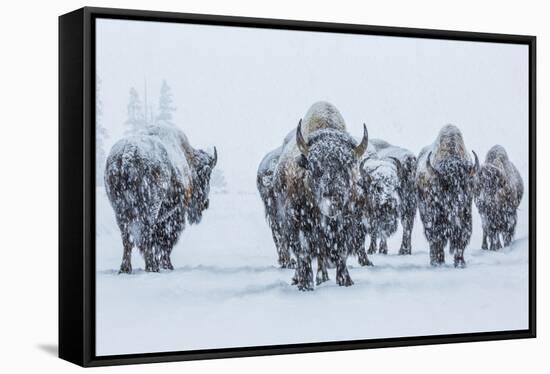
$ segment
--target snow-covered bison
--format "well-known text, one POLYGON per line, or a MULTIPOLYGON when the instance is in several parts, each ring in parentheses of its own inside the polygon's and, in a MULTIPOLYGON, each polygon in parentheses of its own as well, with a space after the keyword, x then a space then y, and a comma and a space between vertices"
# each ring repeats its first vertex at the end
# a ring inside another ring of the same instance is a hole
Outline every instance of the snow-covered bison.
POLYGON ((217 159, 216 148, 211 156, 202 150, 196 150, 189 143, 184 133, 173 126, 150 126, 118 141, 112 148, 106 162, 105 179, 106 193, 115 212, 116 220, 121 232, 123 247, 123 257, 119 273, 132 273, 131 252, 135 245, 144 257, 146 271, 158 272, 160 268, 173 269, 170 258, 171 252, 185 226, 186 219, 190 224, 200 223, 204 209, 208 209, 208 200, 210 176, 217 159))
POLYGON ((506 151, 501 145, 495 145, 488 152, 484 163, 481 167, 476 179, 474 200, 482 219, 483 236, 482 243, 482 249, 497 250, 501 248, 501 235, 503 245, 508 247, 514 236, 517 219, 517 210, 523 196, 524 188, 522 178, 513 163, 509 159, 506 151))
POLYGON ((430 247, 430 264, 435 265, 444 264, 444 249, 449 241, 450 253, 454 255, 454 266, 459 267, 465 267, 464 250, 470 239, 472 231, 472 206, 474 179, 479 167, 478 156, 473 152, 475 162, 473 162, 466 149, 460 130, 453 125, 446 125, 440 131, 438 136, 433 144, 422 149, 418 159, 416 178, 420 214, 424 227, 424 231, 430 247))
POLYGON ((336 265, 336 282, 342 286, 349 286, 353 284, 346 265, 348 254, 356 252, 357 240, 356 234, 361 225, 361 214, 355 207, 357 189, 356 185, 359 178, 358 162, 366 151, 368 143, 368 134, 365 126, 363 138, 359 144, 347 133, 344 121, 338 110, 332 105, 326 102, 316 102, 309 110, 297 127, 295 136, 284 145, 273 175, 273 190, 275 195, 283 197, 280 206, 280 213, 284 226, 282 230, 284 242, 297 259, 297 264, 293 281, 300 290, 313 290, 312 258, 317 257, 318 266, 316 280, 318 284, 328 280, 327 263, 330 261, 336 265))
MULTIPOLYGON (((362 201, 363 221, 365 225, 365 233, 370 236, 370 245, 368 251, 369 254, 376 253, 377 249, 382 254, 387 254, 387 239, 396 232, 398 223, 400 202, 398 193, 399 183, 396 166, 392 160, 382 159, 372 156, 361 161, 360 169, 362 177, 364 191, 362 201)), ((359 255, 359 263, 362 265, 368 265, 364 251, 364 246, 362 246, 359 255)))
POLYGON ((266 218, 272 231, 272 235, 277 251, 279 264, 283 268, 294 268, 296 261, 291 256, 288 246, 284 243, 283 222, 280 212, 283 196, 274 194, 273 185, 273 175, 284 146, 280 146, 267 154, 262 160, 258 168, 257 179, 257 187, 264 205, 266 218))
POLYGON ((411 254, 412 246, 411 239, 413 226, 417 208, 417 196, 415 183, 417 158, 411 151, 391 144, 383 140, 377 139, 373 139, 371 143, 379 158, 385 160, 392 160, 395 166, 398 180, 398 184, 396 189, 398 197, 398 212, 403 230, 402 242, 398 253, 401 255, 411 254))

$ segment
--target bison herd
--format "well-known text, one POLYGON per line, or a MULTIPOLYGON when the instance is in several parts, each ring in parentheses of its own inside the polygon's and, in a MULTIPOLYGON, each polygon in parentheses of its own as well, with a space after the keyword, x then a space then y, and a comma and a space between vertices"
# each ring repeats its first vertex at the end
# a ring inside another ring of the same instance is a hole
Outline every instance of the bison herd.
MULTIPOLYGON (((357 256, 360 264, 366 266, 372 265, 367 254, 388 252, 387 239, 394 234, 401 223, 403 233, 399 255, 412 254, 411 234, 417 209, 429 244, 430 264, 437 265, 444 264, 444 249, 448 245, 456 267, 465 267, 464 252, 472 234, 472 201, 476 205, 482 219, 483 237, 482 248, 494 250, 509 245, 513 238, 517 219, 517 210, 523 195, 522 178, 502 147, 497 145, 489 150, 485 161, 481 166, 475 152, 468 153, 460 129, 452 125, 443 126, 433 143, 423 148, 418 156, 408 150, 379 139, 370 139, 366 125, 360 139, 353 138, 347 131, 343 117, 334 106, 324 101, 314 104, 278 147, 264 157, 258 168, 257 183, 281 267, 296 269, 292 281, 300 290, 310 290, 329 279, 327 268, 336 268, 336 283, 341 286, 353 285, 346 263, 349 256, 357 256), (313 269, 314 259, 317 266, 315 278, 313 269), (365 247, 367 236, 370 240, 369 248, 365 247)), ((211 173, 217 162, 216 148, 210 153, 192 148, 184 133, 173 126, 157 125, 148 127, 123 138, 112 147, 106 163, 105 182, 107 195, 115 212, 123 243, 123 256, 120 272, 131 273, 131 252, 134 246, 143 254, 147 272, 173 268, 169 256, 186 224, 200 223, 203 211, 207 209, 211 173)))
POLYGON ((316 285, 328 280, 327 267, 336 267, 336 282, 343 287, 353 284, 346 266, 347 257, 355 255, 362 266, 373 265, 367 255, 378 252, 384 254, 388 251, 387 238, 395 233, 400 222, 404 230, 399 255, 411 254, 411 234, 418 207, 425 234, 429 244, 430 264, 437 265, 444 264, 444 250, 448 243, 456 267, 465 267, 464 252, 472 234, 472 200, 481 214, 483 229, 483 249, 498 250, 502 243, 507 246, 513 238, 517 219, 517 210, 523 194, 523 182, 516 168, 510 161, 503 147, 496 145, 488 152, 485 163, 480 166, 477 154, 468 154, 460 129, 452 125, 444 126, 433 143, 423 148, 417 158, 411 151, 378 139, 369 139, 366 126, 362 139, 355 140, 347 133, 343 117, 334 106, 323 101, 313 105, 294 131, 285 137, 282 145, 265 156, 258 169, 257 186, 263 201, 267 220, 272 231, 280 266, 296 269, 293 281, 301 291, 314 289, 312 263, 315 258, 317 263, 316 285), (368 250, 364 249, 367 235, 371 238, 368 250))

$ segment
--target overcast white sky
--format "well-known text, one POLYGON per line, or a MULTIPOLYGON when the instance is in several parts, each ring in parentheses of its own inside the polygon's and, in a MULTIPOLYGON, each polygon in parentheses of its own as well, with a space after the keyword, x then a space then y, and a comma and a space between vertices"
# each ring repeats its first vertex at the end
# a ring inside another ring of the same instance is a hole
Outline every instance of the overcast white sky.
POLYGON ((528 47, 517 45, 323 33, 100 19, 97 23, 97 72, 102 80, 103 122, 111 135, 109 145, 118 140, 124 131, 129 88, 133 86, 143 95, 144 82, 147 81, 149 101, 156 105, 161 81, 165 78, 172 88, 177 108, 175 120, 196 147, 217 146, 220 165, 225 172, 229 190, 254 192, 256 169, 263 155, 281 143, 283 138, 316 100, 328 100, 339 108, 351 133, 360 137, 362 125, 366 121, 371 138, 382 138, 418 153, 421 147, 432 142, 443 124, 454 123, 463 131, 467 147, 476 150, 483 160, 489 148, 497 143, 504 146, 527 182, 528 154, 528 47))

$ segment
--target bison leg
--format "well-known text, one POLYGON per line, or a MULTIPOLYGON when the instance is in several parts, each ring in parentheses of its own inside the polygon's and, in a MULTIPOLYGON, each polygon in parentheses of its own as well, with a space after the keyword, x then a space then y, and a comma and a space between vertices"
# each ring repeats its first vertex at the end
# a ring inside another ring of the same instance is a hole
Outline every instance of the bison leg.
POLYGON ((273 224, 272 229, 272 234, 274 242, 276 247, 278 258, 278 262, 282 269, 283 268, 294 269, 296 265, 296 261, 291 257, 290 251, 288 246, 281 226, 277 224, 273 224))
POLYGON ((325 257, 319 254, 318 259, 316 279, 316 285, 319 285, 329 280, 329 277, 327 269, 327 265, 325 257))
POLYGON ((454 266, 457 267, 464 268, 466 265, 464 258, 464 248, 457 248, 455 249, 454 258, 454 266))
POLYGON ((430 243, 430 264, 433 266, 438 266, 444 264, 445 260, 444 259, 444 245, 442 241, 436 241, 432 243, 430 243))
POLYGON ((372 254, 376 253, 377 249, 377 234, 375 233, 371 233, 371 238, 370 245, 368 250, 368 254, 372 254))
POLYGON ((517 222, 517 214, 515 211, 512 216, 511 214, 507 219, 507 226, 505 230, 502 235, 503 239, 503 245, 507 247, 511 244, 515 233, 515 230, 517 222))
POLYGON ((491 230, 489 236, 490 246, 490 250, 492 251, 496 251, 502 248, 498 231, 494 230, 491 230))
POLYGON ((379 253, 382 254, 386 255, 388 253, 387 240, 385 235, 381 235, 381 237, 379 245, 379 253))
POLYGON ((454 227, 451 232, 451 235, 449 239, 450 250, 453 255, 454 253, 454 266, 464 268, 466 265, 464 258, 464 251, 469 241, 471 233, 471 225, 469 226, 464 225, 460 227, 454 227))
POLYGON ((355 240, 352 245, 356 248, 354 252, 358 255, 358 261, 361 266, 373 266, 373 263, 369 259, 366 252, 365 247, 366 232, 364 227, 361 225, 357 228, 355 240))
POLYGON ((293 284, 297 285, 298 289, 301 291, 309 291, 313 290, 313 274, 311 262, 311 257, 303 255, 297 255, 298 259, 295 274, 293 278, 293 284))
POLYGON ((120 267, 119 274, 123 273, 127 273, 128 274, 132 273, 131 257, 131 253, 133 245, 131 241, 130 240, 129 235, 126 231, 122 236, 123 242, 123 255, 122 262, 120 267))
POLYGON ((454 266, 457 267, 464 268, 466 265, 464 258, 464 248, 462 245, 462 243, 450 241, 450 249, 453 249, 452 253, 454 253, 454 266))
POLYGON ((339 260, 338 258, 337 266, 336 281, 339 286, 346 286, 346 287, 350 286, 354 284, 349 274, 346 264, 346 260, 345 256, 341 256, 339 260))
POLYGON ((149 234, 149 239, 145 240, 143 244, 143 252, 145 263, 145 272, 159 272, 159 263, 160 253, 157 253, 157 251, 153 245, 152 241, 149 234))
POLYGON ((374 266, 374 265, 370 259, 369 259, 365 250, 364 247, 361 247, 358 251, 358 261, 361 266, 374 266))
POLYGON ((482 244, 481 247, 483 250, 487 250, 488 249, 487 240, 487 232, 486 228, 483 228, 482 244))
POLYGON ((503 242, 503 246, 508 247, 512 242, 514 234, 514 232, 506 231, 502 233, 503 242))
POLYGON ((170 259, 171 251, 171 250, 167 248, 163 248, 161 251, 160 260, 160 266, 162 269, 169 270, 174 270, 174 268, 171 262, 171 257, 170 259))
POLYGON ((148 272, 159 272, 159 262, 154 254, 154 253, 153 249, 147 249, 144 254, 145 262, 145 271, 148 272))
POLYGON ((410 216, 402 219, 403 234, 401 246, 399 251, 399 255, 410 255, 412 252, 411 236, 413 225, 414 215, 411 220, 410 216))
POLYGON ((291 257, 290 252, 286 246, 285 246, 280 242, 279 241, 278 254, 278 261, 281 267, 281 268, 294 269, 296 266, 296 261, 291 257))

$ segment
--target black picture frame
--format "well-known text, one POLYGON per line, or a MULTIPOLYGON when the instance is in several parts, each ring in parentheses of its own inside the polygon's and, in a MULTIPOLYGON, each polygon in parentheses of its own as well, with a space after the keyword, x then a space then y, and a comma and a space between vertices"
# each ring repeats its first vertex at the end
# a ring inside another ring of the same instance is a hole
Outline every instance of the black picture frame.
POLYGON ((536 338, 536 36, 530 36, 436 30, 270 19, 134 10, 85 7, 59 17, 59 357, 81 366, 97 366, 282 354, 435 344, 528 338, 536 338), (95 353, 95 231, 95 145, 95 22, 96 18, 106 18, 261 28, 407 37, 466 41, 523 44, 529 47, 529 306, 529 328, 525 330, 395 338, 267 346, 122 355, 97 357, 95 353))

